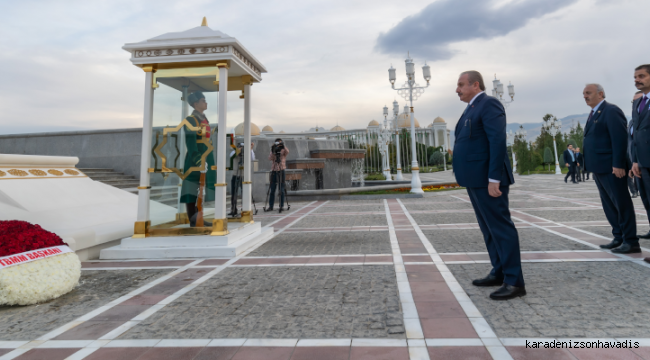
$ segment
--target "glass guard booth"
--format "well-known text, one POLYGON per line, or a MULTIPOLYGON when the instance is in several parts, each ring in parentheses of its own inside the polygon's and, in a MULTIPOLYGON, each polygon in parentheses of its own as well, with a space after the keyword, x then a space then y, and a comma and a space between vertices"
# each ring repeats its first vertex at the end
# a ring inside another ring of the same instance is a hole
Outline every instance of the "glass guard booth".
POLYGON ((205 67, 157 70, 154 74, 152 86, 155 90, 151 139, 150 160, 150 216, 151 224, 148 230, 147 236, 192 235, 207 235, 212 233, 212 223, 214 219, 217 147, 218 131, 217 114, 219 69, 215 67, 205 67), (189 104, 196 100, 205 104, 189 104), (200 109, 196 111, 192 105, 196 105, 200 109))

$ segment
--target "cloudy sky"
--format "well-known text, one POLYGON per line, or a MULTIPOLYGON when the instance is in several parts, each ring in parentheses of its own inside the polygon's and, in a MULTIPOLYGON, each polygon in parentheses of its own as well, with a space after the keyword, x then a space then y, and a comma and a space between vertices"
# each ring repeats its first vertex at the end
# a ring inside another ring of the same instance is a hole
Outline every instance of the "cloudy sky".
MULTIPOLYGON (((630 114, 630 100, 634 90, 633 67, 650 61, 643 37, 647 32, 647 5, 641 0, 423 0, 380 2, 374 0, 218 1, 200 0, 186 1, 94 0, 38 1, 3 2, 0 23, 0 134, 85 129, 130 128, 142 125, 144 73, 129 63, 129 53, 121 49, 122 44, 141 41, 168 32, 185 30, 198 26, 205 15, 210 27, 236 37, 269 69, 262 82, 254 86, 253 121, 260 126, 270 125, 277 131, 301 131, 317 125, 329 128, 338 124, 348 129, 365 127, 371 119, 382 120, 382 107, 398 96, 390 87, 387 70, 391 64, 397 68, 398 83, 405 81, 404 60, 408 50, 416 63, 416 76, 421 80, 421 67, 427 60, 432 73, 431 85, 415 104, 416 117, 425 125, 440 115, 453 127, 464 107, 454 92, 458 73, 470 69, 479 70, 489 82, 496 74, 503 83, 513 82, 516 91, 515 102, 508 109, 508 122, 538 122, 546 112, 561 117, 589 112, 580 95, 586 82, 600 82, 605 88, 608 99, 630 114)), ((230 98, 229 127, 243 121, 242 102, 234 92, 230 98)))

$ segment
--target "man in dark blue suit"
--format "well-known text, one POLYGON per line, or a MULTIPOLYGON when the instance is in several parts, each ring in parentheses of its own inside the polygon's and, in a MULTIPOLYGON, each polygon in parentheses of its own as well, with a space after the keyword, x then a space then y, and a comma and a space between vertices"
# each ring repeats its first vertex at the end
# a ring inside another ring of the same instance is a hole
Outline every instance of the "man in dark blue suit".
POLYGON ((510 162, 507 156, 506 135, 506 117, 504 108, 500 101, 485 94, 485 87, 481 74, 476 71, 466 71, 459 76, 456 92, 462 101, 469 104, 456 125, 453 164, 455 175, 459 185, 466 187, 485 241, 493 269, 487 277, 473 281, 474 286, 502 286, 489 296, 496 300, 506 300, 526 294, 521 264, 520 248, 518 234, 510 215, 508 198, 509 186, 514 183, 510 162))
MULTIPOLYGON (((650 97, 650 63, 636 67, 634 75, 635 85, 644 95, 633 102, 632 121, 632 126, 630 130, 634 144, 632 154, 632 160, 633 164, 632 169, 635 176, 640 178, 640 187, 644 188, 646 201, 650 195, 650 97)), ((645 258, 645 262, 650 262, 650 258, 645 258)))
MULTIPOLYGON (((647 193, 641 178, 635 176, 633 170, 629 170, 628 186, 631 179, 632 180, 637 193, 640 197, 645 208, 648 219, 650 219, 650 198, 647 193)), ((628 125, 628 148, 630 160, 631 162, 634 157, 635 148, 633 139, 633 129, 634 119, 631 119, 628 125)), ((634 114, 635 108, 639 107, 640 103, 635 100, 640 99, 644 96, 643 91, 638 91, 634 96, 632 101, 633 105, 633 109, 632 111, 634 114), (635 102, 637 106, 634 106, 635 102)), ((641 239, 650 239, 650 230, 645 234, 638 234, 637 236, 641 239)))
POLYGON ((605 101, 605 92, 600 84, 588 84, 582 92, 587 105, 592 108, 585 127, 583 144, 585 149, 584 157, 587 166, 591 171, 599 191, 605 214, 612 228, 613 240, 608 244, 600 246, 605 249, 611 249, 613 253, 627 254, 641 252, 639 245, 639 240, 636 234, 636 216, 634 206, 627 188, 627 122, 622 110, 618 107, 605 101))
POLYGON ((575 175, 576 169, 576 156, 574 152, 571 144, 569 144, 563 154, 565 165, 568 169, 568 172, 565 178, 565 184, 569 176, 571 176, 572 183, 576 184, 577 183, 575 179, 576 173, 575 175))

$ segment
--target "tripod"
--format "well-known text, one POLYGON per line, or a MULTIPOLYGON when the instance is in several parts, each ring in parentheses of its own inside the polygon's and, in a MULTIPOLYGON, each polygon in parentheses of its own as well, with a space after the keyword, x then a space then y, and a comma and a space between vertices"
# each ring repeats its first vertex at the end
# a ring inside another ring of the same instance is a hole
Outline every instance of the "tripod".
MULTIPOLYGON (((237 171, 233 175, 231 179, 231 211, 229 215, 233 217, 237 215, 237 204, 240 191, 243 195, 243 177, 242 170, 244 169, 243 162, 243 148, 237 158, 238 160, 237 171)), ((258 211, 256 206, 255 200, 251 193, 252 203, 254 210, 253 214, 257 215, 258 211)))
MULTIPOLYGON (((289 210, 291 205, 289 203, 286 189, 285 178, 285 174, 284 170, 279 170, 277 171, 272 171, 269 174, 269 187, 267 191, 267 195, 263 209, 266 212, 272 210, 272 206, 267 208, 267 204, 269 203, 271 190, 275 190, 275 184, 280 188, 280 205, 279 212, 281 213, 283 210, 283 199, 287 204, 287 210, 289 210)), ((281 162, 281 156, 279 151, 275 151, 276 158, 275 159, 275 163, 278 164, 278 169, 281 162)))

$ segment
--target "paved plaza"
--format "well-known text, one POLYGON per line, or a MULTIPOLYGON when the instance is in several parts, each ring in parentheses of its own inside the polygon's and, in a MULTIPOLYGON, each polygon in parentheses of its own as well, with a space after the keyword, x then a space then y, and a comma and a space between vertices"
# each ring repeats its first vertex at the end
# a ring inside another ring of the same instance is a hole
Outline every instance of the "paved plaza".
MULTIPOLYGON (((650 266, 641 260, 650 254, 650 240, 641 240, 644 254, 616 255, 597 247, 611 240, 611 229, 605 218, 593 179, 579 185, 565 184, 562 177, 550 175, 519 176, 511 190, 511 214, 520 235, 527 296, 497 303, 487 296, 496 289, 472 287, 471 280, 486 275, 490 269, 488 254, 465 189, 428 193, 422 198, 334 201, 293 202, 290 212, 258 214, 256 220, 273 227, 276 235, 233 259, 187 259, 148 261, 84 261, 80 285, 74 291, 48 303, 32 306, 0 307, 0 359, 48 359, 131 360, 164 359, 225 360, 264 359, 273 360, 462 359, 650 359, 650 266), (589 344, 567 349, 526 347, 530 342, 568 341, 589 344), (593 348, 590 342, 633 344, 632 348, 593 348)), ((639 232, 647 233, 649 225, 640 199, 635 199, 639 232)), ((423 181, 452 179, 451 173, 422 174, 423 181)))

